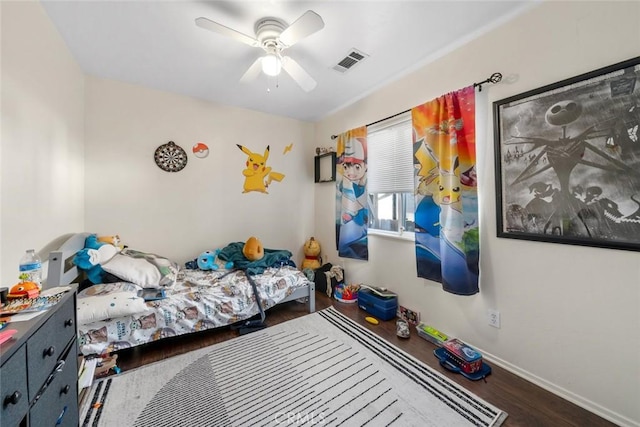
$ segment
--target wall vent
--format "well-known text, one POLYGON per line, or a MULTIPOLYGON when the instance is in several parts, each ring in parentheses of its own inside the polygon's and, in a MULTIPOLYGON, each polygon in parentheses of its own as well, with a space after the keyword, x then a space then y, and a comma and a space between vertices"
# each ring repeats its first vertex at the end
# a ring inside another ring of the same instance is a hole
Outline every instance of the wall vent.
POLYGON ((339 72, 344 73, 360 62, 370 56, 356 49, 350 49, 346 56, 337 63, 333 68, 335 70, 339 72))

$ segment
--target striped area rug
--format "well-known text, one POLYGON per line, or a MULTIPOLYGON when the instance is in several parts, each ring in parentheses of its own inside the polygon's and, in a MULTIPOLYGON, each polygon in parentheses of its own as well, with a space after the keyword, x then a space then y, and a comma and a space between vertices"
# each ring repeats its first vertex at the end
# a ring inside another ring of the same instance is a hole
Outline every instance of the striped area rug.
POLYGON ((508 415, 450 381, 424 364, 331 308, 190 353, 175 357, 115 376, 95 384, 80 415, 80 424, 84 426, 132 426, 147 427, 170 426, 400 426, 499 426, 508 415))

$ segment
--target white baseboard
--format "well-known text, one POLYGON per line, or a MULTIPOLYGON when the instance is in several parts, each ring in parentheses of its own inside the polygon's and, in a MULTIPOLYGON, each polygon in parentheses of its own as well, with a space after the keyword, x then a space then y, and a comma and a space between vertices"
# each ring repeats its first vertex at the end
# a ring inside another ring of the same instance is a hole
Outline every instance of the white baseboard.
POLYGON ((477 347, 473 347, 480 351, 484 359, 538 386, 601 417, 622 427, 640 427, 640 423, 614 412, 578 395, 569 391, 514 365, 491 354, 477 347))

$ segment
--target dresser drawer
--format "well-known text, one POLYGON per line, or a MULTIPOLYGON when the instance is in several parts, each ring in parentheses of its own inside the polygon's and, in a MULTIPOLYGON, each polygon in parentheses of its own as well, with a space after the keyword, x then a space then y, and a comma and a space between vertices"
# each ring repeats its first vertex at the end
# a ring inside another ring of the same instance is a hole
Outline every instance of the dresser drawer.
POLYGON ((39 397, 30 411, 29 422, 30 426, 71 426, 76 427, 78 424, 78 401, 77 378, 78 374, 77 357, 77 347, 75 339, 72 345, 64 360, 64 364, 55 375, 50 383, 39 397))
POLYGON ((27 388, 26 350, 23 344, 1 368, 0 393, 1 406, 0 411, 0 425, 10 427, 18 425, 27 411, 29 404, 27 388))
POLYGON ((31 402, 49 375, 53 370, 67 345, 76 336, 75 313, 75 298, 69 298, 52 314, 51 318, 30 337, 27 342, 27 363, 29 375, 28 380, 29 400, 31 402))

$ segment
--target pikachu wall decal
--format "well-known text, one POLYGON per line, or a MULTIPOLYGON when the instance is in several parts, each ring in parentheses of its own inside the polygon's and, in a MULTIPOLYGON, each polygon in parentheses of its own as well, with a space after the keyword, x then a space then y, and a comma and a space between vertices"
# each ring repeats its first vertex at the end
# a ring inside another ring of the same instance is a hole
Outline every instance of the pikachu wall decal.
POLYGON ((243 193, 256 191, 268 194, 267 187, 274 181, 280 182, 284 179, 285 175, 277 172, 273 172, 271 167, 267 165, 270 149, 267 145, 263 155, 258 154, 237 143, 239 149, 248 156, 246 163, 246 167, 242 172, 245 177, 243 189, 243 193))

